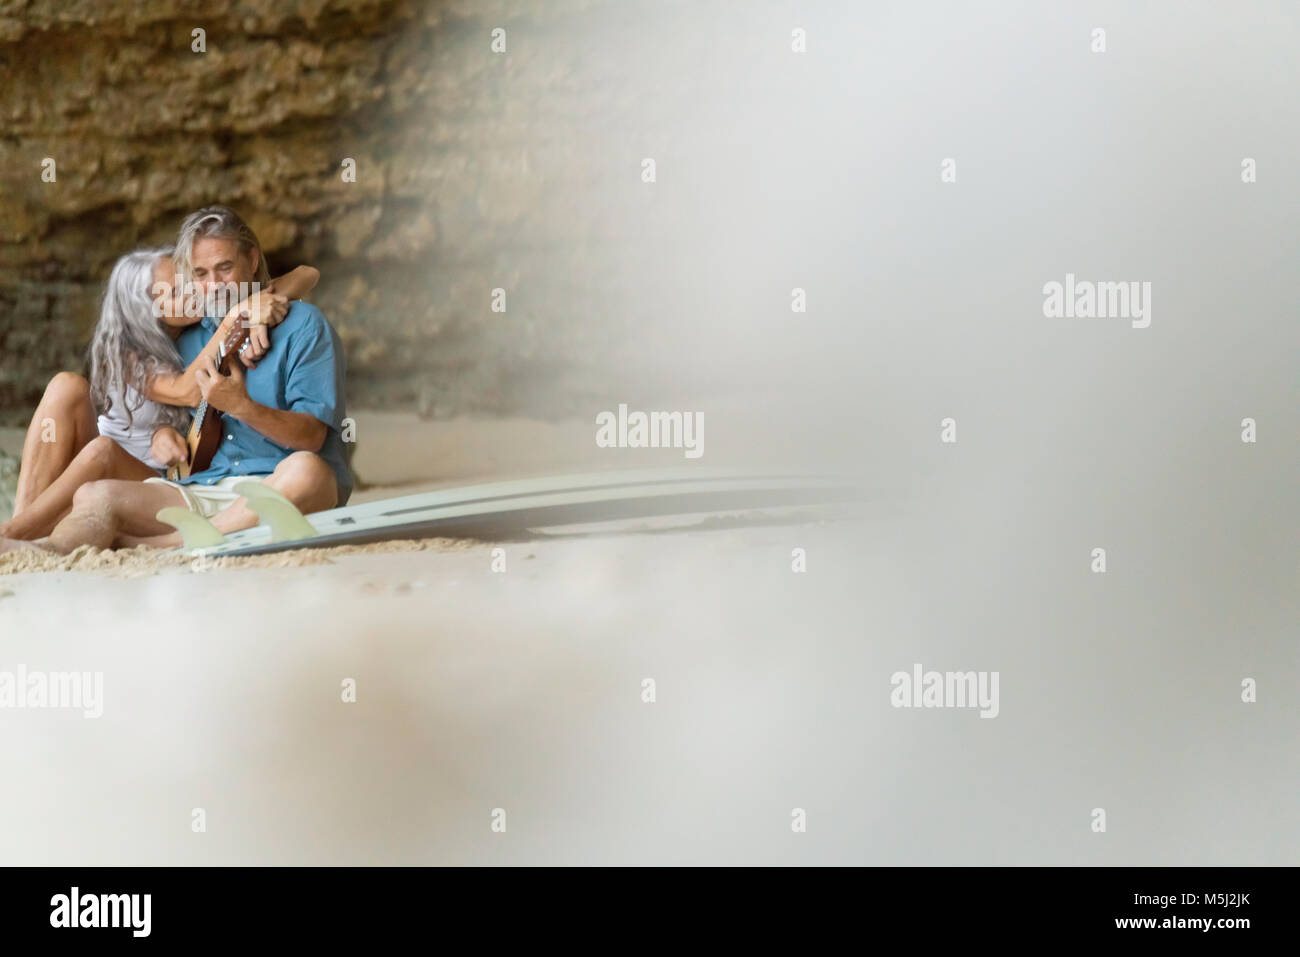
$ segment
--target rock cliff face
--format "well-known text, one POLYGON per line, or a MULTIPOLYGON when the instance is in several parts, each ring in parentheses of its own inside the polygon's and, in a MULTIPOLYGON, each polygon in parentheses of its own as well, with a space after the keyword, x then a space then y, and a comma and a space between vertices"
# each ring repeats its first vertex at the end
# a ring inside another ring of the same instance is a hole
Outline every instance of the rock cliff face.
POLYGON ((648 148, 666 138, 645 136, 691 96, 647 47, 636 49, 591 39, 635 35, 658 7, 577 0, 550 2, 351 0, 242 0, 229 4, 155 0, 0 1, 0 425, 24 422, 50 373, 80 366, 103 283, 115 257, 139 245, 168 243, 185 212, 216 201, 240 210, 259 234, 275 271, 306 262, 320 267, 324 278, 314 298, 338 328, 347 349, 353 406, 552 415, 577 411, 613 382, 629 388, 643 364, 623 344, 630 328, 653 319, 650 309, 610 309, 611 297, 640 302, 627 285, 655 281, 655 256, 662 237, 637 169, 648 148), (659 96, 644 99, 616 80, 632 68, 651 76, 659 96), (504 290, 505 313, 492 310, 496 289, 504 290), (504 30, 505 52, 492 49, 497 28, 504 30))

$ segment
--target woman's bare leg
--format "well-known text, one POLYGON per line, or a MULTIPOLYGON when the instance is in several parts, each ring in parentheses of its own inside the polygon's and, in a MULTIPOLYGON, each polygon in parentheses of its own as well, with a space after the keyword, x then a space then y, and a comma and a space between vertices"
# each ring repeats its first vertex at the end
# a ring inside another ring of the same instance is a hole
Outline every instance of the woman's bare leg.
POLYGON ((24 444, 14 507, 15 518, 31 505, 63 472, 87 443, 98 435, 96 417, 90 398, 89 382, 80 375, 65 372, 55 375, 48 385, 32 419, 24 444))
POLYGON ((0 524, 0 538, 31 540, 49 535, 53 529, 71 510, 76 490, 87 482, 103 479, 123 479, 139 481, 156 476, 157 472, 125 451, 113 440, 104 436, 96 436, 84 445, 59 476, 24 509, 6 524, 0 524))

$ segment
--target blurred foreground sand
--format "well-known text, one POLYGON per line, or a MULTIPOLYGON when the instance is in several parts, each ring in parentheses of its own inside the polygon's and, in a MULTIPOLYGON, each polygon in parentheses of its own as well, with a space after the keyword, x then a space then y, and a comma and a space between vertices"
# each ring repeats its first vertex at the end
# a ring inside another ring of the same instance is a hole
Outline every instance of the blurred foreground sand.
MULTIPOLYGON (((1294 606, 1291 526, 1232 503, 1279 500, 1286 475, 1244 455, 1217 458, 1201 483, 1176 485, 1151 468, 1130 478, 1122 498, 1087 492, 1074 461, 1049 443, 1016 454, 993 440, 946 450, 928 438, 878 454, 882 490, 856 517, 681 530, 603 529, 501 543, 432 542, 203 570, 173 559, 126 578, 112 556, 84 557, 109 568, 0 576, 0 670, 103 672, 103 714, 0 707, 0 863, 23 864, 879 863, 884 864, 1288 864, 1298 858, 1294 606), (897 710, 890 703, 892 673, 923 667, 1000 672, 1001 704, 995 721, 968 710, 897 710), (1087 550, 1102 536, 1115 558, 1107 576, 1090 574, 1087 550), (1259 703, 1239 701, 1242 676, 1259 680, 1259 703), (1108 833, 1091 833, 1092 808, 1107 809, 1108 833), (794 809, 807 812, 807 833, 791 832, 794 809), (807 572, 792 572, 793 549, 806 550, 807 572), (206 832, 191 831, 193 809, 206 812, 206 832), (356 703, 341 701, 344 680, 356 681, 356 703), (506 832, 492 831, 494 809, 505 811, 506 832), (655 681, 655 702, 642 700, 646 679, 655 681)), ((425 464, 403 473, 399 454, 357 468, 368 481, 448 483, 490 477, 510 460, 523 472, 590 468, 587 427, 536 429, 480 466, 473 444, 490 445, 487 430, 464 435, 464 444, 409 447, 425 464)), ((1139 437, 1155 460, 1178 468, 1176 436, 1139 437)), ((667 451, 632 463, 617 449, 605 466, 681 464, 667 451)), ((1118 454, 1140 461, 1141 450, 1116 440, 1118 454)))

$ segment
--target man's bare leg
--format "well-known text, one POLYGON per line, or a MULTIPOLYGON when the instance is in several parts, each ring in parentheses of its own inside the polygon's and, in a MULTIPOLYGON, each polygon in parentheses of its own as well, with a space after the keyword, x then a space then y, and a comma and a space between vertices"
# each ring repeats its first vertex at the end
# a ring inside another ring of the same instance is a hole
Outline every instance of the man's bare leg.
POLYGON ((107 549, 129 537, 154 536, 167 532, 168 526, 156 520, 156 513, 163 508, 175 506, 184 507, 184 498, 178 490, 165 484, 112 479, 89 482, 75 491, 72 512, 56 526, 45 543, 51 550, 65 554, 82 545, 88 544, 107 549))
POLYGON ((53 529, 71 510, 75 491, 86 482, 110 478, 139 481, 157 475, 154 470, 128 453, 109 437, 97 435, 84 445, 59 476, 22 511, 7 523, 0 524, 0 538, 30 540, 49 535, 53 529))
POLYGON ((89 384, 85 378, 73 373, 64 372, 56 374, 48 385, 34 414, 25 439, 15 499, 14 516, 18 516, 59 477, 85 445, 98 435, 96 418, 90 398, 89 384))
MULTIPOLYGON (((295 452, 280 462, 273 474, 261 480, 289 499, 304 514, 331 509, 337 504, 337 481, 332 470, 319 455, 308 452, 295 452)), ((247 505, 246 500, 242 497, 211 518, 212 525, 224 534, 252 527, 258 524, 258 517, 247 505)), ((120 544, 129 547, 141 544, 159 548, 180 547, 183 538, 178 531, 165 534, 137 536, 126 534, 119 537, 120 544)))

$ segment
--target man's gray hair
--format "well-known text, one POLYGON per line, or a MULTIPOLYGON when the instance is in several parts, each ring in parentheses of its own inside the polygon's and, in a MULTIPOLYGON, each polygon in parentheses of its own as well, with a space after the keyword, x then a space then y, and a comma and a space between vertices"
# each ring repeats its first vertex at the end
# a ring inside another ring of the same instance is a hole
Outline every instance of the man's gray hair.
POLYGON ((255 279, 265 286, 271 279, 264 252, 255 234, 239 215, 227 207, 218 204, 200 209, 186 217, 180 228, 175 253, 176 262, 188 282, 193 276, 192 255, 193 245, 198 239, 211 238, 234 240, 238 242, 241 254, 246 254, 253 248, 258 249, 259 259, 255 279))

